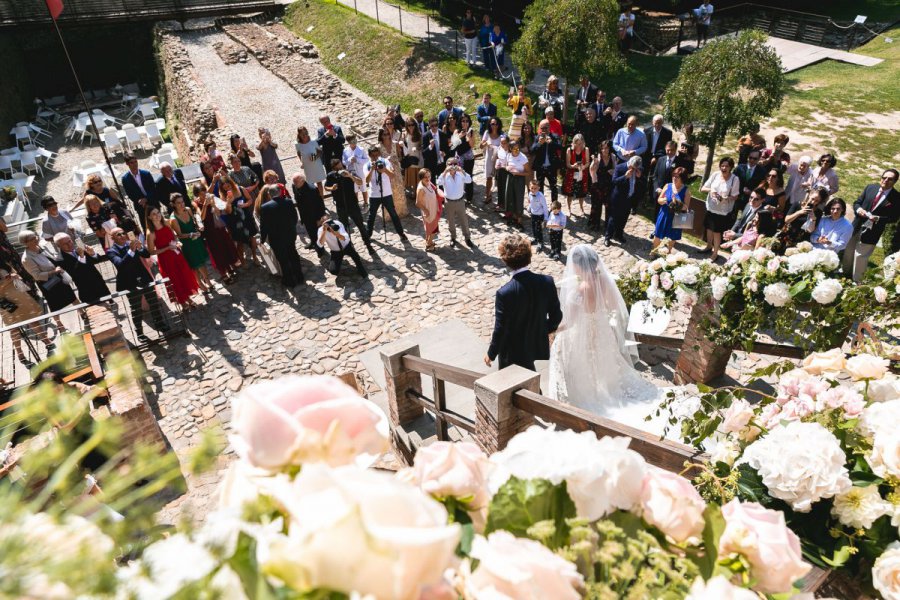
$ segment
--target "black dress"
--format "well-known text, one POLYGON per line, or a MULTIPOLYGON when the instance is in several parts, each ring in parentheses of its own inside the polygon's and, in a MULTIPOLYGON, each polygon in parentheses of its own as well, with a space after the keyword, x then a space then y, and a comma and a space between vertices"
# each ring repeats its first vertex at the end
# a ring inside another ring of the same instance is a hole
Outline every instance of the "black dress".
MULTIPOLYGON (((139 229, 137 224, 131 215, 124 203, 113 198, 108 187, 104 187, 102 192, 96 195, 103 203, 102 208, 106 208, 110 213, 116 217, 119 225, 124 231, 129 232, 139 233, 139 229)), ((109 220, 108 216, 105 220, 109 220)))

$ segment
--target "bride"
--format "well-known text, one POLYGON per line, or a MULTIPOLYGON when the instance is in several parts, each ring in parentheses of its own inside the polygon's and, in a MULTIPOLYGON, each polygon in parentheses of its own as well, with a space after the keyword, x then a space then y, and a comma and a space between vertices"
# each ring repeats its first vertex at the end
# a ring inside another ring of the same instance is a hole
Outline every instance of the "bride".
POLYGON ((662 395, 656 386, 642 378, 633 366, 639 358, 633 336, 627 331, 628 311, 615 283, 596 251, 588 245, 581 244, 571 248, 560 287, 560 300, 564 318, 557 332, 551 350, 549 369, 549 397, 642 430, 655 430, 654 424, 645 422, 644 418, 655 410, 662 395))

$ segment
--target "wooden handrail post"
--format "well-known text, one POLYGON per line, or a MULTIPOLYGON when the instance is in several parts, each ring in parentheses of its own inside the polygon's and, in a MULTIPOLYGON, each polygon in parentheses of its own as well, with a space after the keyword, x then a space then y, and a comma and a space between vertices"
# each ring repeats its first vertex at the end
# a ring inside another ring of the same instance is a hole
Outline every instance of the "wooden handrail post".
POLYGON ((405 367, 402 360, 405 355, 421 356, 418 344, 409 341, 399 340, 383 347, 381 351, 381 356, 385 371, 386 392, 388 397, 389 415, 392 428, 401 427, 423 415, 423 408, 408 399, 407 390, 413 390, 421 394, 422 390, 420 374, 405 367))
POLYGON ((474 387, 476 403, 475 408, 475 440, 484 452, 490 455, 504 448, 512 437, 534 423, 533 416, 518 409, 513 406, 513 396, 515 392, 524 389, 540 393, 540 375, 535 372, 513 365, 487 375, 475 381, 474 387))

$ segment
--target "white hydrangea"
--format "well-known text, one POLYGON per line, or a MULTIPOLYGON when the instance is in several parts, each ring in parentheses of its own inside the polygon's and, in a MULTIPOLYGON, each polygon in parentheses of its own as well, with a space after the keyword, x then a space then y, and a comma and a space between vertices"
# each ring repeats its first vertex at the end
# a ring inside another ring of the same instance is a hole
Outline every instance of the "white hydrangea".
POLYGON ((900 398, 897 398, 874 403, 868 406, 864 409, 858 421, 857 428, 863 435, 873 436, 883 430, 890 432, 900 429, 900 398))
POLYGON ((789 286, 783 282, 771 283, 764 288, 764 297, 766 302, 775 307, 782 307, 788 304, 791 299, 789 286))
POLYGON ((829 304, 835 301, 838 295, 842 292, 843 288, 842 284, 837 279, 825 279, 818 282, 812 292, 812 298, 821 304, 829 304))
POLYGON ((665 306, 666 302, 666 294, 656 286, 649 286, 646 293, 648 301, 655 307, 661 308, 665 306))
POLYGON ((873 287, 873 291, 876 301, 880 303, 885 303, 887 300, 887 291, 884 287, 880 286, 873 287))
POLYGON ((676 299, 679 305, 686 307, 692 307, 698 300, 697 292, 686 290, 684 288, 678 287, 675 291, 676 299))
POLYGON ((817 265, 827 272, 831 272, 837 269, 840 265, 840 261, 837 253, 831 250, 821 249, 813 249, 810 253, 817 265))
POLYGON ((787 256, 787 268, 789 273, 794 274, 806 272, 814 270, 816 266, 814 258, 810 253, 802 253, 802 252, 787 256))
POLYGON ((688 285, 695 285, 697 282, 701 271, 697 265, 688 264, 686 265, 682 265, 675 268, 672 273, 676 282, 688 285))
POLYGON ((728 277, 718 276, 713 278, 711 284, 713 298, 717 301, 721 301, 725 295, 730 281, 728 277))
POLYGON ((805 241, 797 244, 796 247, 799 252, 806 253, 811 252, 814 248, 811 242, 805 241))
POLYGON ((746 250, 738 250, 733 252, 731 256, 727 262, 727 264, 739 264, 747 262, 753 255, 752 251, 746 250))
POLYGON ((794 421, 777 427, 745 449, 741 462, 746 463, 759 473, 771 496, 786 501, 796 512, 809 512, 816 501, 848 492, 852 484, 845 467, 846 457, 837 438, 829 431, 818 423, 794 421))
POLYGON ((781 257, 775 257, 770 259, 767 263, 766 270, 771 274, 776 274, 781 265, 782 261, 781 257))
POLYGON ((658 258, 649 263, 649 271, 652 273, 656 273, 664 269, 666 265, 666 261, 662 258, 658 258))
POLYGON ((753 258, 757 261, 761 263, 765 262, 770 258, 774 257, 774 253, 767 248, 758 248, 753 251, 753 258))
POLYGON ((831 512, 841 523, 850 527, 868 529, 880 517, 893 512, 892 505, 884 500, 881 496, 876 485, 864 487, 853 487, 847 492, 835 497, 831 512))

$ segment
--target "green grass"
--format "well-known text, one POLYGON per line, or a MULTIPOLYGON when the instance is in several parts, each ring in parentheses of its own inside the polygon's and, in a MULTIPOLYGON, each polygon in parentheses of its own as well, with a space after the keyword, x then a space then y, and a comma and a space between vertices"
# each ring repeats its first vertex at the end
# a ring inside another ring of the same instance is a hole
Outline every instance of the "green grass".
MULTIPOLYGON (((835 2, 823 3, 821 7, 810 11, 816 13, 821 12, 837 20, 853 20, 858 15, 866 15, 868 22, 892 23, 900 18, 900 0, 840 0, 835 2)), ((791 7, 782 4, 786 9, 791 7)))
POLYGON ((414 108, 420 108, 428 115, 436 114, 442 107, 442 97, 448 94, 454 97, 457 104, 472 110, 480 100, 480 94, 490 91, 499 107, 507 96, 507 85, 468 67, 461 61, 430 47, 427 43, 403 36, 397 31, 361 14, 357 15, 352 9, 319 0, 309 0, 308 4, 295 3, 288 8, 284 23, 299 36, 315 44, 326 67, 345 81, 388 105, 400 104, 403 114, 411 114, 414 108), (469 88, 473 83, 479 95, 477 100, 469 88), (344 60, 338 60, 337 55, 346 52, 344 60), (313 31, 305 31, 310 25, 314 26, 313 31))

